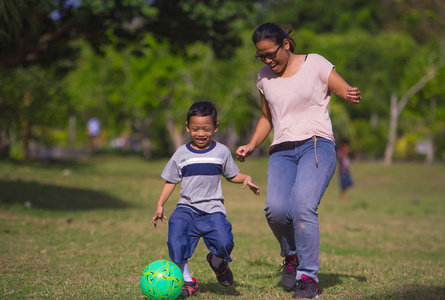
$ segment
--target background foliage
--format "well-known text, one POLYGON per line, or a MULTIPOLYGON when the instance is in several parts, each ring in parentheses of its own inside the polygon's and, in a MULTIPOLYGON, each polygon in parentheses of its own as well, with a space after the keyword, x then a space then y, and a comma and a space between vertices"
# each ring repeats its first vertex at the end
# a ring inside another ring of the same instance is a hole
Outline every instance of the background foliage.
POLYGON ((35 148, 83 149, 87 146, 86 121, 92 116, 98 117, 102 124, 102 150, 110 149, 120 138, 119 150, 140 152, 147 158, 170 155, 186 138, 184 131, 185 113, 193 101, 210 100, 217 104, 221 124, 218 139, 233 149, 249 140, 259 115, 259 99, 255 84, 256 72, 262 65, 253 58, 255 49, 250 40, 253 31, 261 22, 272 21, 284 26, 292 24, 297 53, 319 53, 335 64, 338 71, 351 85, 360 87, 364 99, 359 106, 350 106, 335 97, 331 102, 330 111, 337 139, 347 138, 351 141, 354 157, 362 159, 382 159, 385 154, 391 127, 390 95, 404 96, 428 71, 434 70, 434 76, 411 97, 396 119, 396 143, 392 155, 396 159, 441 159, 445 143, 445 89, 443 85, 445 58, 445 41, 444 8, 435 0, 373 1, 337 1, 317 0, 310 2, 300 0, 278 1, 194 1, 116 0, 107 2, 88 0, 4 0, 0 6, 0 152, 1 157, 32 158, 35 148))

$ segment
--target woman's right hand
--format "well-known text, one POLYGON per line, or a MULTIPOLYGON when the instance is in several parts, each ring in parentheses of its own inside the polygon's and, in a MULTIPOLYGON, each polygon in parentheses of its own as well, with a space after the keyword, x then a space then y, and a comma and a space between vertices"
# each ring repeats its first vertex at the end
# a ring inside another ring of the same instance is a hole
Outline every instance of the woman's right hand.
POLYGON ((236 150, 237 159, 241 162, 244 162, 246 158, 252 154, 255 150, 255 147, 254 147, 249 144, 241 146, 236 150))

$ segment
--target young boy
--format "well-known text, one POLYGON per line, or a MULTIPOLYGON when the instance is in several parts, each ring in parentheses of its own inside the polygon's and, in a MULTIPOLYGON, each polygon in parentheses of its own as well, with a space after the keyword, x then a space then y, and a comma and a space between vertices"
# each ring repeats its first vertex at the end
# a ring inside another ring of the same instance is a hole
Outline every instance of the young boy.
POLYGON ((166 180, 157 204, 156 212, 152 220, 155 228, 159 219, 165 224, 164 205, 178 183, 182 181, 179 203, 169 219, 168 246, 170 259, 181 268, 184 276, 184 286, 180 297, 188 297, 199 293, 199 287, 195 279, 190 276, 187 261, 191 257, 201 236, 209 251, 207 260, 221 285, 229 287, 233 282, 233 275, 227 263, 232 261, 230 255, 234 246, 231 223, 227 220, 221 186, 221 175, 231 182, 243 184, 243 190, 247 185, 256 195, 260 195, 259 189, 252 181, 252 177, 240 173, 232 157, 230 150, 225 146, 212 140, 212 134, 218 130, 217 113, 215 106, 209 102, 196 102, 190 108, 187 115, 186 129, 191 135, 191 142, 179 147, 168 162, 161 176, 166 180))

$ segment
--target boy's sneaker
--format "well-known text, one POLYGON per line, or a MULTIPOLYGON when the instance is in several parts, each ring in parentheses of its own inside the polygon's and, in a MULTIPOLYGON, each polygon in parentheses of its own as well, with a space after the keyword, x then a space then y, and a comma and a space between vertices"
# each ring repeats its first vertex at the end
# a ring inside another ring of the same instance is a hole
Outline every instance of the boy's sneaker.
POLYGON ((221 263, 218 268, 215 268, 212 264, 211 259, 212 261, 213 254, 209 253, 208 252, 207 259, 207 260, 210 266, 215 273, 217 279, 221 285, 228 287, 232 285, 233 283, 233 275, 231 270, 228 265, 228 262, 224 260, 221 263))
POLYGON ((318 298, 318 286, 316 282, 312 279, 306 276, 307 275, 302 275, 302 279, 298 281, 298 284, 297 289, 293 295, 293 298, 318 298))
POLYGON ((183 298, 188 297, 195 295, 199 292, 200 289, 194 277, 192 277, 193 282, 184 282, 184 285, 179 297, 179 298, 183 298))
POLYGON ((294 256, 287 256, 284 261, 283 259, 283 264, 279 270, 283 269, 282 274, 282 283, 285 289, 289 290, 294 288, 297 283, 296 276, 297 275, 298 259, 294 256))

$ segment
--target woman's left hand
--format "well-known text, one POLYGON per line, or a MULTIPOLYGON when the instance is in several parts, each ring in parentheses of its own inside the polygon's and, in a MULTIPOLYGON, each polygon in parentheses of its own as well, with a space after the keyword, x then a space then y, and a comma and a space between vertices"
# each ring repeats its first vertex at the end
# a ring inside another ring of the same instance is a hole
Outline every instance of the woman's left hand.
POLYGON ((358 88, 356 87, 348 87, 347 94, 347 99, 346 99, 349 103, 354 104, 358 104, 362 99, 361 94, 358 88))

